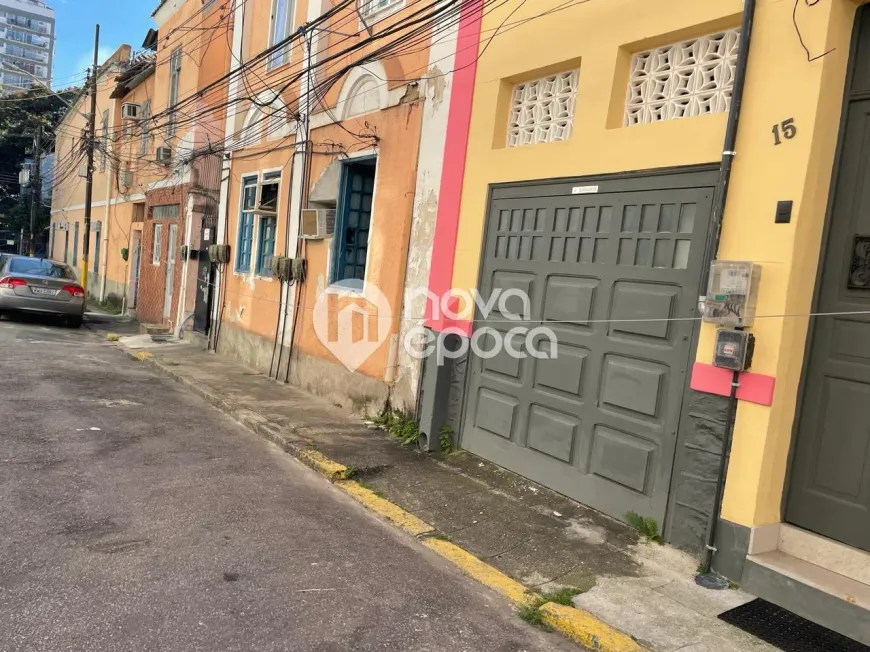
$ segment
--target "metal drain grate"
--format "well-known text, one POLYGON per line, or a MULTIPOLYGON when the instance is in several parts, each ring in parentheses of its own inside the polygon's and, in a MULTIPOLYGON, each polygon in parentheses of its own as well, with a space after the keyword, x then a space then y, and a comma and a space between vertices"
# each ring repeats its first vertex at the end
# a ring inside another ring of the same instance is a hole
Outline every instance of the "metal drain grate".
POLYGON ((762 599, 757 599, 719 615, 720 619, 776 647, 784 652, 870 652, 869 647, 821 626, 762 599))

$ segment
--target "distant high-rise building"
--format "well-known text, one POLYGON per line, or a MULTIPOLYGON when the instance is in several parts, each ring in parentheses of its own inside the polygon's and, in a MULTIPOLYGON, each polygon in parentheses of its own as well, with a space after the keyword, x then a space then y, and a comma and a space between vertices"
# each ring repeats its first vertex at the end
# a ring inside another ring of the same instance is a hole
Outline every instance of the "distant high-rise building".
POLYGON ((55 11, 40 0, 0 0, 0 92, 8 93, 51 84, 53 54, 55 38, 55 11))

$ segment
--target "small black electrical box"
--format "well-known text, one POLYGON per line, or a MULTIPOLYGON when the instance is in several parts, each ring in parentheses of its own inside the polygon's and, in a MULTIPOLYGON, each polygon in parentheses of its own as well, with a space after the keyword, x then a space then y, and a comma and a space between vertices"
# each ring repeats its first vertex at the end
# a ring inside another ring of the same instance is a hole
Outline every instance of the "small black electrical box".
POLYGON ((754 351, 755 338, 753 334, 743 331, 724 329, 719 329, 716 334, 715 349, 713 361, 714 366, 735 371, 744 371, 750 368, 754 351))
POLYGON ((790 199, 789 201, 778 201, 775 216, 775 223, 780 224, 790 223, 792 215, 793 203, 790 199))

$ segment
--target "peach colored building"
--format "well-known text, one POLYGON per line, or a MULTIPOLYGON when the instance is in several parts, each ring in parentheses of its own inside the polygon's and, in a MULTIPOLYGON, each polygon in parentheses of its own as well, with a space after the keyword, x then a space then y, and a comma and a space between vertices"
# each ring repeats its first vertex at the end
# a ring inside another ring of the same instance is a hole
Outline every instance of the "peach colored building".
POLYGON ((441 169, 452 59, 456 46, 454 24, 440 25, 443 42, 434 43, 431 28, 415 36, 416 47, 400 46, 409 37, 413 10, 402 2, 384 2, 358 9, 352 4, 332 10, 332 4, 318 1, 251 0, 235 15, 235 59, 245 70, 232 85, 226 131, 232 159, 225 162, 225 195, 217 234, 231 248, 230 260, 220 273, 220 296, 213 316, 220 324, 216 347, 281 380, 288 380, 356 411, 380 411, 386 403, 413 409, 420 364, 405 357, 399 341, 412 324, 422 324, 422 303, 411 309, 406 300, 406 287, 425 288, 441 169), (366 356, 348 362, 334 341, 342 316, 353 313, 351 339, 365 347, 366 356), (282 258, 305 260, 306 278, 285 282, 272 270, 272 261, 282 258), (374 57, 377 46, 393 45, 395 54, 374 57), (396 33, 383 41, 370 42, 372 35, 396 33))

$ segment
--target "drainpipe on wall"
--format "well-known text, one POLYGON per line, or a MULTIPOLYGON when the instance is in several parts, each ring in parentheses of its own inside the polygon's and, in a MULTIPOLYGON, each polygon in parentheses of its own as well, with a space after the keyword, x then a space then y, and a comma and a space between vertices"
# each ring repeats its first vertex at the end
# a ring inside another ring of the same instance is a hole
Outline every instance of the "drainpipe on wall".
MULTIPOLYGON (((244 8, 246 0, 232 0, 233 24, 233 32, 231 66, 227 95, 227 113, 225 123, 225 137, 230 137, 235 131, 235 123, 238 104, 234 101, 238 95, 240 74, 236 74, 242 64, 242 47, 244 23, 244 8)), ((220 176, 220 185, 217 229, 215 243, 226 244, 229 190, 232 163, 231 152, 225 152, 222 157, 220 176)), ((217 347, 216 331, 221 327, 219 321, 222 314, 221 296, 225 280, 224 276, 229 263, 215 275, 214 298, 209 333, 209 350, 217 347)), ((233 142, 229 142, 224 144, 229 149, 233 142)))
POLYGON ((726 205, 734 159, 737 155, 736 144, 745 86, 745 82, 756 4, 756 0, 745 0, 738 54, 735 70, 735 75, 718 180, 714 196, 714 202, 707 249, 704 262, 701 289, 706 290, 709 274, 710 264, 716 257, 721 235, 723 218, 726 205))
MULTIPOLYGON (((100 258, 97 262, 97 270, 101 272, 99 298, 100 302, 105 301, 106 281, 108 262, 108 248, 110 224, 110 211, 112 195, 114 174, 113 156, 109 156, 109 152, 115 154, 114 139, 110 137, 106 145, 107 149, 106 182, 106 198, 103 223, 101 231, 97 236, 102 238, 100 258)), ((117 106, 117 99, 112 99, 110 107, 108 131, 110 135, 114 133, 114 122, 117 106)))
MULTIPOLYGON (((298 146, 302 141, 302 166, 292 166, 291 197, 297 197, 299 201, 290 203, 288 226, 288 251, 294 251, 295 258, 300 256, 299 228, 302 210, 307 199, 312 155, 310 141, 313 76, 312 67, 317 62, 312 43, 312 31, 307 24, 299 28, 304 32, 304 59, 307 72, 302 78, 300 93, 299 117, 293 155, 294 159, 300 152, 298 146)), ((288 331, 290 336, 284 382, 289 384, 290 364, 294 341, 297 307, 301 300, 302 284, 297 281, 292 287, 295 291, 291 294, 291 284, 284 284, 284 294, 281 308, 281 346, 279 350, 276 380, 279 376, 285 338, 288 331)), ((317 19, 320 15, 318 4, 312 1, 308 4, 307 23, 317 19)))
MULTIPOLYGON (((737 63, 719 176, 715 193, 710 235, 702 275, 702 291, 707 287, 710 265, 716 256, 721 235, 723 218, 734 160, 740 115, 742 106, 756 4, 756 0, 745 0, 737 63)), ((714 497, 714 503, 709 517, 705 539, 705 559, 703 563, 703 572, 695 578, 699 585, 713 589, 723 589, 728 587, 728 580, 710 572, 715 551, 715 538, 722 502, 737 403, 736 394, 740 376, 735 372, 731 393, 728 422, 723 439, 722 456, 714 497)))

